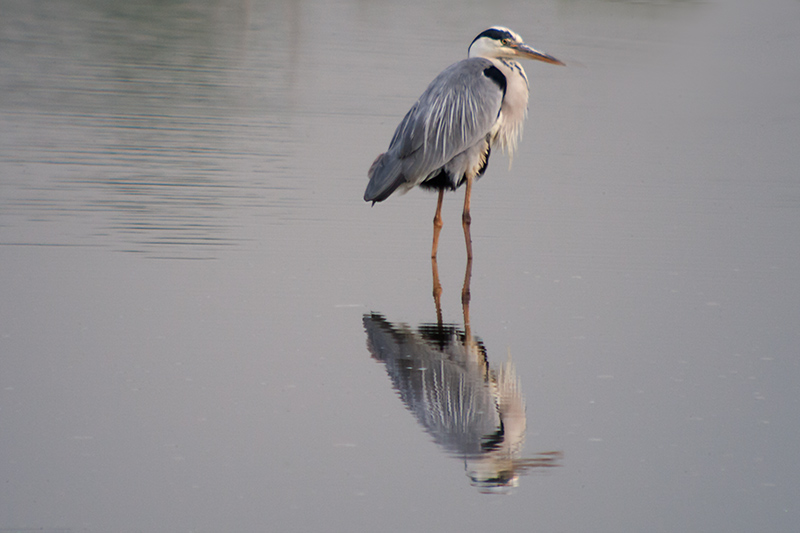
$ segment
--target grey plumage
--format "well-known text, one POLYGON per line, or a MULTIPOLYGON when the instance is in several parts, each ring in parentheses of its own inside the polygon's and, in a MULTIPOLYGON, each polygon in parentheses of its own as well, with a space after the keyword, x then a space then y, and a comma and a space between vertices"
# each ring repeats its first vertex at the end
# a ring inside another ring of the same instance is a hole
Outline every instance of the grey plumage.
POLYGON ((463 60, 447 68, 434 79, 420 98, 408 112, 396 130, 387 152, 377 158, 369 171, 370 181, 364 196, 367 201, 383 201, 402 184, 406 190, 444 170, 449 188, 455 189, 465 177, 469 164, 488 157, 489 133, 500 112, 505 90, 483 72, 495 66, 486 58, 473 58, 463 60))
POLYGON ((491 147, 498 145, 512 153, 520 134, 527 109, 528 81, 524 71, 514 58, 532 58, 556 64, 564 64, 553 57, 528 47, 517 34, 506 28, 494 27, 479 34, 469 47, 469 58, 458 62, 445 69, 433 80, 396 129, 388 150, 376 158, 369 171, 370 180, 364 195, 365 201, 380 202, 399 189, 404 192, 415 186, 435 181, 431 186, 437 188, 455 189, 465 181, 480 177, 485 169, 491 147))

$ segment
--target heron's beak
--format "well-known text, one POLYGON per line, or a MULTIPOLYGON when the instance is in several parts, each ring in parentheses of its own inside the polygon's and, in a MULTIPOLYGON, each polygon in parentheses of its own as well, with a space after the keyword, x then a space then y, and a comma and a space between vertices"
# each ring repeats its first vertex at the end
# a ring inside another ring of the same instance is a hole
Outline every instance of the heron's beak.
POLYGON ((524 44, 513 43, 508 46, 513 52, 515 56, 523 58, 538 60, 548 63, 565 66, 565 63, 546 53, 534 49, 524 44))

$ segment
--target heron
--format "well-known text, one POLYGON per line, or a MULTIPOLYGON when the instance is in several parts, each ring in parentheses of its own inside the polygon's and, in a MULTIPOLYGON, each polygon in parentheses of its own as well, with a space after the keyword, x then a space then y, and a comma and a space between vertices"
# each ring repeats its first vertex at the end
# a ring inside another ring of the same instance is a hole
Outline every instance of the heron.
POLYGON ((439 233, 442 227, 441 209, 445 190, 455 190, 462 185, 466 187, 462 219, 468 259, 472 259, 470 202, 473 182, 485 173, 492 148, 498 146, 512 158, 523 129, 529 94, 528 78, 518 59, 533 59, 556 65, 565 64, 551 55, 526 45, 520 35, 505 27, 495 26, 480 33, 468 47, 468 57, 446 68, 433 80, 396 128, 387 151, 377 157, 368 171, 369 181, 363 199, 374 204, 384 200, 397 190, 404 193, 416 186, 438 191, 438 201, 433 222, 434 228, 431 258, 437 257, 439 233))

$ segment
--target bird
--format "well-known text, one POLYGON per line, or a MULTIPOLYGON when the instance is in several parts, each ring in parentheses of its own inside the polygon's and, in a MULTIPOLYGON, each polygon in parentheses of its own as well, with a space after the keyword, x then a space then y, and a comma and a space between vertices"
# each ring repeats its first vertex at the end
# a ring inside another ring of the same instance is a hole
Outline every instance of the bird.
POLYGON ((472 185, 486 170, 492 148, 500 147, 511 158, 520 138, 527 113, 529 90, 528 78, 518 59, 533 59, 556 65, 566 65, 551 55, 528 46, 518 34, 506 27, 493 26, 477 35, 468 47, 468 57, 444 69, 429 85, 396 128, 388 149, 374 160, 368 172, 369 181, 364 194, 364 200, 373 204, 383 201, 396 191, 404 193, 416 186, 426 189, 438 190, 437 206, 433 222, 434 228, 431 258, 436 259, 442 220, 441 213, 444 191, 466 186, 462 219, 468 259, 473 258, 469 228, 471 223, 470 205, 472 185))

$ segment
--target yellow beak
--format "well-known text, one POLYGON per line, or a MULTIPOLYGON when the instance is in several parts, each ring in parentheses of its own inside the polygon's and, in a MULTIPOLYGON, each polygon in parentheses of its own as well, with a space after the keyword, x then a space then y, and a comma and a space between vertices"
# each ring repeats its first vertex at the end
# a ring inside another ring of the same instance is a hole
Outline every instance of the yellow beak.
POLYGON ((565 66, 565 63, 546 53, 534 49, 524 44, 511 43, 507 47, 512 50, 515 56, 518 57, 537 60, 552 64, 565 66))

